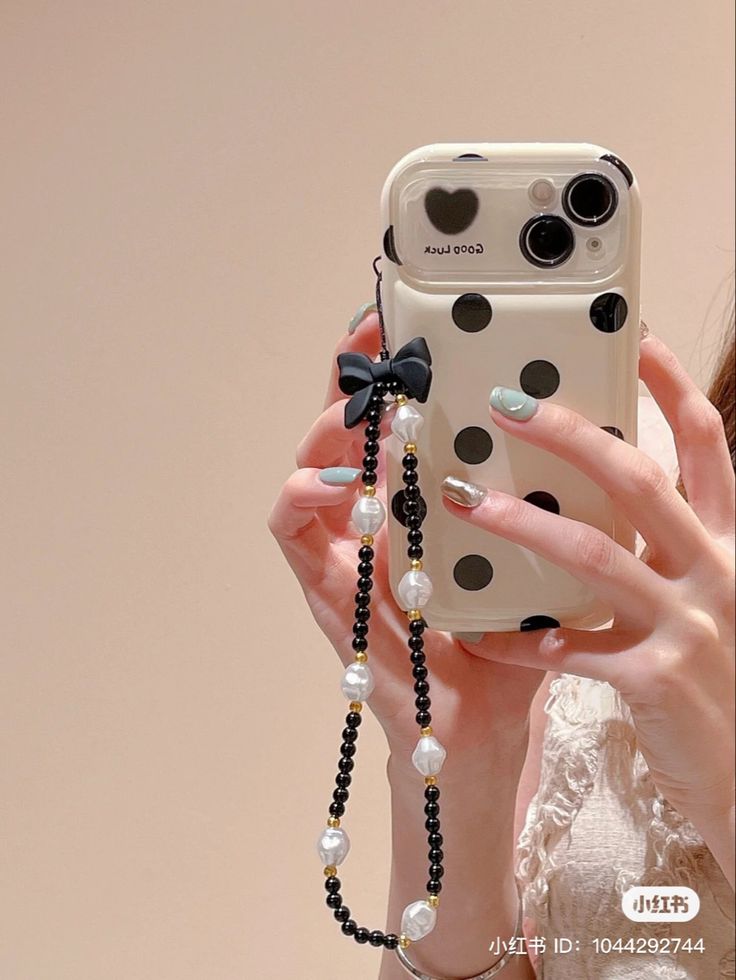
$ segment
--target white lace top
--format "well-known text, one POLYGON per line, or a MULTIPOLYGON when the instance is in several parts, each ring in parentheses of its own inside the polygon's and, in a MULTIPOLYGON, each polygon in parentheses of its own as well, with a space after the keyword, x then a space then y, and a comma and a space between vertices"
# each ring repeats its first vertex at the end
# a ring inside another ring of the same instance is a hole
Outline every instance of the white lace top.
MULTIPOLYGON (((700 835, 657 793, 637 744, 628 708, 616 690, 606 683, 564 673, 552 682, 545 708, 547 719, 538 792, 532 798, 518 843, 517 875, 524 893, 525 913, 531 920, 529 934, 544 939, 545 951, 531 952, 540 980, 718 980, 736 976, 734 953, 734 893, 700 835), (687 885, 697 891, 701 904, 698 916, 686 923, 634 923, 621 912, 621 893, 633 885, 687 885), (703 940, 704 952, 601 952, 593 948, 592 940, 667 936, 703 940), (572 940, 574 952, 554 952, 555 936, 572 940)), ((678 467, 671 431, 655 400, 648 395, 639 395, 639 446, 677 479, 678 467)), ((637 536, 637 555, 645 543, 637 536)))

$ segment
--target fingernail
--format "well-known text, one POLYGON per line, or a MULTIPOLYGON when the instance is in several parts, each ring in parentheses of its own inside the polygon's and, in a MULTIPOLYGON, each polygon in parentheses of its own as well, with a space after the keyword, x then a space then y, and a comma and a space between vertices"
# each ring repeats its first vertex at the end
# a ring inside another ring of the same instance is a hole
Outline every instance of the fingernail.
POLYGON ((354 482, 361 472, 361 470, 357 468, 338 466, 321 469, 318 475, 322 483, 333 485, 346 485, 354 482))
POLYGON ((491 406, 497 409, 506 417, 519 420, 527 420, 534 415, 538 407, 538 401, 533 397, 519 390, 500 386, 496 386, 491 391, 489 400, 491 406))
POLYGON ((640 340, 645 339, 649 335, 650 331, 646 323, 642 320, 640 323, 640 340))
POLYGON ((352 335, 364 318, 368 313, 377 311, 377 307, 375 301, 361 304, 350 321, 348 328, 348 334, 352 335))
POLYGON ((453 476, 448 476, 442 481, 441 488, 442 493, 450 499, 463 506, 471 508, 476 506, 487 496, 487 490, 485 487, 462 480, 453 476))

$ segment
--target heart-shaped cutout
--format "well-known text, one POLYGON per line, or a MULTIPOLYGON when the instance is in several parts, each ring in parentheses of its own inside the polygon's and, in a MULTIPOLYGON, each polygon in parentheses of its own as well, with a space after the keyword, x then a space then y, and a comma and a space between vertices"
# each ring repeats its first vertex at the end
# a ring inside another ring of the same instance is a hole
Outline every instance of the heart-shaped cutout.
POLYGON ((453 191, 448 191, 440 187, 431 188, 426 194, 424 201, 426 212, 431 223, 436 229, 444 234, 455 235, 466 230, 470 226, 477 215, 479 204, 478 195, 470 188, 459 188, 453 191))

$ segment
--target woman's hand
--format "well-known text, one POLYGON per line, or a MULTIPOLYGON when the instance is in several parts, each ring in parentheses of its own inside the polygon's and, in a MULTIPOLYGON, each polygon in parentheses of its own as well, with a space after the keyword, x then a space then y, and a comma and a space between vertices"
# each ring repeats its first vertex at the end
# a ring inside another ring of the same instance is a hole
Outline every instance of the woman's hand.
POLYGON ((645 539, 647 549, 638 559, 604 533, 584 523, 546 511, 513 496, 490 490, 478 505, 468 508, 445 498, 445 507, 459 518, 532 550, 591 586, 616 611, 611 629, 592 631, 557 628, 527 633, 493 633, 469 649, 472 654, 500 663, 570 673, 606 681, 619 690, 631 711, 640 748, 659 792, 698 828, 725 827, 734 803, 734 472, 720 414, 687 374, 673 353, 651 333, 640 345, 639 371, 672 428, 687 502, 659 466, 644 453, 573 412, 549 401, 519 408, 514 419, 491 407, 491 418, 504 432, 562 457, 603 488, 645 539))
MULTIPOLYGON (((284 484, 269 514, 268 525, 299 581, 314 618, 346 666, 355 659, 352 647, 359 540, 359 534, 349 518, 361 480, 345 486, 327 485, 319 480, 320 469, 341 466, 360 467, 363 456, 363 427, 344 428, 344 397, 338 387, 335 355, 324 410, 307 432, 296 450, 297 469, 284 484)), ((529 705, 545 671, 492 661, 475 656, 448 633, 430 630, 424 634, 435 734, 448 751, 447 767, 464 763, 492 768, 498 765, 503 750, 521 746, 514 759, 523 762, 529 705)), ((407 620, 390 593, 387 574, 386 523, 376 535, 367 651, 376 686, 367 703, 385 730, 391 751, 400 759, 409 758, 418 738, 407 620)), ((375 358, 380 348, 377 314, 368 314, 353 335, 341 339, 336 351, 360 350, 375 358)), ((385 501, 385 467, 383 446, 379 455, 377 494, 385 501)), ((381 434, 390 435, 390 411, 387 407, 381 434)), ((336 674, 335 697, 341 696, 336 674)))

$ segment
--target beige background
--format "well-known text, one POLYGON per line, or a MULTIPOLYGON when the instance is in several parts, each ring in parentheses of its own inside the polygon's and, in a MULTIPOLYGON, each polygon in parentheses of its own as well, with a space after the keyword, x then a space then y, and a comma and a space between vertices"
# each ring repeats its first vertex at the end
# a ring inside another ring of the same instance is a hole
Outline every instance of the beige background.
MULTIPOLYGON (((675 349, 702 384, 707 379, 733 265, 733 28, 729 2, 417 2, 207 3, 3 0, 0 6, 2 310, 2 586, 0 976, 5 980, 189 980, 373 978, 380 954, 342 938, 326 907, 314 841, 329 803, 342 718, 338 660, 312 622, 301 592, 264 525, 272 499, 294 465, 294 447, 321 407, 332 351, 355 306, 371 297, 370 262, 378 248, 377 197, 387 169, 409 148, 440 139, 591 140, 614 148, 638 173, 644 199, 643 316, 675 349)), ((361 760, 349 808, 354 848, 343 875, 345 897, 361 922, 381 927, 388 882, 388 829, 382 736, 370 721, 361 732, 361 760)))

